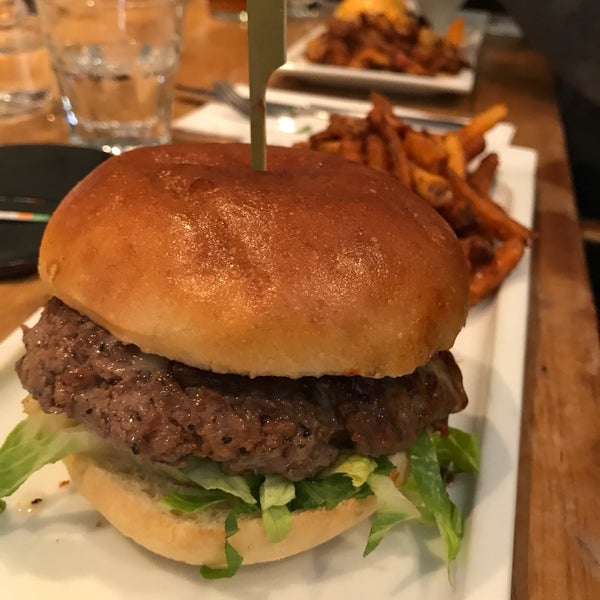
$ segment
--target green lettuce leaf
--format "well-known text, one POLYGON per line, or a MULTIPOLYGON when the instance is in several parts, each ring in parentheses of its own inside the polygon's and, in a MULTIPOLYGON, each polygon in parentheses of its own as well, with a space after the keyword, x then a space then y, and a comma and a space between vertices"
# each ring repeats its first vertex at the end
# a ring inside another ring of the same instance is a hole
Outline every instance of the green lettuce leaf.
POLYGON ((262 521, 266 531, 267 539, 273 543, 283 540, 288 534, 291 529, 293 521, 291 513, 287 506, 273 506, 261 511, 262 521))
POLYGON ((410 475, 401 486, 401 490, 404 496, 412 502, 416 506, 420 513, 422 522, 430 524, 435 524, 435 519, 433 515, 424 504, 422 499, 415 479, 413 475, 410 475))
POLYGON ((260 488, 260 500, 262 519, 267 535, 267 539, 271 542, 278 542, 285 538, 289 532, 292 526, 292 518, 290 510, 286 505, 294 499, 295 495, 295 488, 293 483, 279 475, 267 475, 263 483, 260 488))
POLYGON ((395 468, 395 466, 392 462, 388 456, 381 456, 376 459, 377 465, 373 472, 376 474, 386 475, 390 475, 395 468))
POLYGON ((295 483, 296 492, 296 496, 291 504, 292 510, 301 509, 313 509, 323 507, 331 509, 341 502, 352 497, 363 498, 373 494, 368 485, 364 485, 358 488, 355 488, 350 477, 340 473, 337 473, 318 480, 303 480, 295 483))
POLYGON ((194 458, 184 470, 187 477, 193 482, 207 490, 218 489, 237 497, 247 504, 256 504, 257 500, 254 496, 247 480, 243 476, 227 475, 222 472, 218 464, 208 459, 204 459, 194 458))
POLYGON ((238 523, 238 517, 242 514, 254 512, 257 508, 244 503, 240 503, 230 511, 225 521, 225 547, 226 567, 222 568, 214 568, 204 565, 200 567, 200 572, 203 577, 210 579, 228 578, 233 577, 243 562, 243 558, 231 544, 228 540, 239 530, 238 523))
POLYGON ((344 474, 351 478, 354 487, 359 487, 366 483, 369 477, 377 467, 377 462, 371 458, 355 454, 341 454, 336 462, 322 473, 321 478, 337 473, 344 474))
POLYGON ((201 488, 183 492, 181 491, 175 491, 168 494, 160 500, 160 504, 172 510, 177 510, 181 512, 188 513, 199 511, 215 506, 227 503, 237 499, 229 494, 220 490, 205 490, 201 488))
POLYGON ((0 499, 11 495, 35 472, 45 465, 54 463, 73 453, 92 452, 102 449, 105 445, 100 438, 81 425, 75 425, 64 415, 39 413, 30 416, 18 423, 8 436, 0 449, 0 499))
POLYGON ((399 523, 420 517, 420 513, 416 506, 397 489, 389 475, 383 474, 372 474, 368 480, 368 485, 377 498, 377 510, 363 554, 364 557, 374 550, 392 527, 399 523))
POLYGON ((448 567, 456 557, 459 549, 462 536, 462 517, 459 509, 453 504, 448 495, 440 470, 440 465, 437 457, 435 444, 427 432, 423 432, 409 449, 411 473, 412 481, 408 481, 406 486, 402 488, 405 493, 410 490, 418 506, 422 503, 422 514, 426 519, 428 514, 433 517, 444 543, 447 563, 448 567), (415 491, 417 491, 420 499, 416 498, 415 491))
POLYGON ((454 473, 465 472, 478 472, 479 468, 479 444, 476 436, 465 432, 455 428, 449 428, 448 435, 443 437, 439 432, 432 433, 431 437, 436 449, 437 457, 441 468, 450 470, 454 473))
POLYGON ((284 506, 291 502, 295 496, 295 488, 293 483, 279 475, 267 475, 260 489, 260 500, 261 508, 269 508, 273 506, 284 506))

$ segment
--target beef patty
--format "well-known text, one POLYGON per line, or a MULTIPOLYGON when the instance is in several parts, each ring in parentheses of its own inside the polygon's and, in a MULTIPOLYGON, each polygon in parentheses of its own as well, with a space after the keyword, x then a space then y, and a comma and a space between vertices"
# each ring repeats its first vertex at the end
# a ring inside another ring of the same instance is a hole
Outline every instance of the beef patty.
POLYGON ((142 351, 136 346, 123 344, 97 324, 53 298, 48 302, 38 323, 32 328, 24 328, 25 355, 17 364, 17 371, 25 388, 38 400, 45 412, 62 412, 84 424, 120 448, 161 463, 181 466, 189 456, 208 457, 221 463, 224 470, 230 473, 279 473, 294 481, 312 476, 333 462, 341 449, 349 448, 368 456, 389 455, 408 448, 425 427, 444 423, 449 413, 461 410, 467 403, 460 372, 450 352, 440 352, 412 374, 399 378, 372 379, 356 376, 325 376, 318 378, 248 377, 204 371, 142 351))

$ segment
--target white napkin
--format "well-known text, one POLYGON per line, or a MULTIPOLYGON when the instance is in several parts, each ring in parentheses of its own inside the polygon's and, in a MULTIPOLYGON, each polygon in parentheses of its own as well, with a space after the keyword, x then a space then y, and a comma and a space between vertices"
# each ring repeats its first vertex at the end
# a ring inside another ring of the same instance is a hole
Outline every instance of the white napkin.
MULTIPOLYGON (((177 120, 173 125, 177 129, 189 131, 195 133, 223 136, 239 142, 250 142, 250 120, 225 104, 214 102, 210 102, 202 107, 177 120)), ((329 124, 326 120, 309 117, 282 118, 266 117, 266 128, 267 142, 272 145, 291 146, 296 142, 306 140, 308 136, 325 128, 329 124)))

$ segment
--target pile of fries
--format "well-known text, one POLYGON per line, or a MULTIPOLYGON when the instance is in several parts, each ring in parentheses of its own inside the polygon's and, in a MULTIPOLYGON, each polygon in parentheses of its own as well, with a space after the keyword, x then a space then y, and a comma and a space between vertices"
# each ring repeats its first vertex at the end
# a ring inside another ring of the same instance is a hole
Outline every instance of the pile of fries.
POLYGON ((309 61, 316 63, 365 69, 387 70, 419 75, 456 74, 466 65, 460 49, 464 33, 464 21, 459 18, 449 28, 446 37, 439 37, 424 20, 406 12, 402 18, 392 20, 383 14, 374 14, 362 13, 354 20, 344 20, 333 17, 329 22, 326 31, 308 43, 305 54, 309 61))
POLYGON ((485 154, 484 133, 505 117, 507 110, 503 104, 494 105, 472 119, 470 123, 455 132, 439 134, 416 130, 393 114, 392 105, 382 96, 374 93, 370 96, 374 107, 365 118, 331 115, 328 128, 311 136, 303 145, 319 151, 334 153, 394 175, 437 210, 448 222, 458 236, 470 267, 470 303, 475 304, 492 292, 518 263, 533 235, 531 231, 511 218, 506 211, 491 199, 490 191, 498 164, 498 156, 493 153, 485 154), (475 159, 479 159, 478 165, 470 171, 468 165, 475 159))

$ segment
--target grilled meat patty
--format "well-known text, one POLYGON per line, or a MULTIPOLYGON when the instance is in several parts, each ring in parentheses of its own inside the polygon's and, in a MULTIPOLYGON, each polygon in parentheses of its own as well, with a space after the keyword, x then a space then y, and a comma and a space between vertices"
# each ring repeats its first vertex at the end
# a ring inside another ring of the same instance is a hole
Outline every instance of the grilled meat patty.
POLYGON ((53 298, 48 302, 38 323, 32 328, 24 328, 25 355, 17 364, 17 371, 25 388, 35 397, 46 412, 62 412, 87 426, 117 446, 154 461, 175 465, 183 464, 189 456, 207 457, 219 462, 225 471, 231 473, 279 473, 294 481, 312 476, 333 462, 341 449, 350 448, 361 454, 373 456, 388 455, 407 448, 425 427, 443 424, 449 413, 461 410, 467 403, 460 372, 450 352, 439 352, 424 366, 404 377, 373 379, 356 376, 329 376, 294 379, 279 377, 250 378, 231 374, 216 374, 143 352, 136 346, 123 344, 97 324, 53 298))

